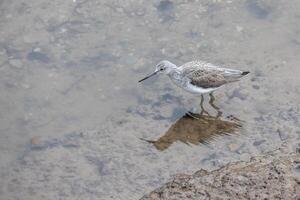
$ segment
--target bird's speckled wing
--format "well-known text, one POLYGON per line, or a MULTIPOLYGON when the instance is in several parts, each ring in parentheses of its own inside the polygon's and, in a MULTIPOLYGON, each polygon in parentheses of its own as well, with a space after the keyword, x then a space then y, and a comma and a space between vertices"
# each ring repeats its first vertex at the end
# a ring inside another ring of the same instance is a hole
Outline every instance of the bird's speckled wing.
POLYGON ((231 82, 235 81, 240 77, 241 71, 237 70, 228 69, 215 66, 215 65, 202 61, 192 61, 180 66, 182 73, 183 76, 189 79, 191 84, 202 88, 216 88, 221 86, 229 82, 231 82))

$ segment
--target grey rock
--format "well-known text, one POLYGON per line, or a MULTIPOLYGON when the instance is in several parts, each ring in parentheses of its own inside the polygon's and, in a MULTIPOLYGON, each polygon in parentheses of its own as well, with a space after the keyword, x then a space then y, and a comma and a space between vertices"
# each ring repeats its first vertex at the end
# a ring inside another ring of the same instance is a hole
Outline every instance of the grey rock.
POLYGON ((160 1, 160 2, 156 7, 159 15, 161 19, 161 22, 166 23, 164 22, 172 21, 174 18, 174 3, 172 1, 166 0, 162 0, 164 1, 160 1))
POLYGON ((13 67, 18 68, 22 68, 23 64, 22 64, 21 60, 17 59, 11 59, 10 61, 9 59, 9 64, 13 67))
POLYGON ((5 53, 1 52, 1 49, 0 52, 0 66, 6 62, 7 60, 7 55, 6 57, 5 53))
POLYGON ((266 142, 266 140, 264 139, 260 140, 257 140, 253 142, 254 147, 255 146, 258 146, 266 142))
POLYGON ((296 148, 296 153, 300 154, 300 144, 298 144, 298 146, 296 148))
POLYGON ((45 54, 41 52, 37 51, 33 51, 31 52, 27 55, 27 59, 31 61, 35 61, 34 60, 44 63, 48 63, 50 62, 50 58, 45 54))
POLYGON ((277 129, 277 132, 279 136, 282 141, 287 140, 289 137, 289 135, 285 132, 280 129, 277 129))
POLYGON ((257 90, 259 90, 261 88, 257 85, 253 85, 252 87, 257 90))
POLYGON ((270 9, 262 2, 264 1, 258 0, 246 0, 247 10, 254 16, 258 19, 265 19, 269 16, 270 12, 270 9))
POLYGON ((157 10, 161 12, 169 12, 173 10, 174 9, 174 5, 171 1, 167 0, 164 0, 160 2, 157 6, 157 10))

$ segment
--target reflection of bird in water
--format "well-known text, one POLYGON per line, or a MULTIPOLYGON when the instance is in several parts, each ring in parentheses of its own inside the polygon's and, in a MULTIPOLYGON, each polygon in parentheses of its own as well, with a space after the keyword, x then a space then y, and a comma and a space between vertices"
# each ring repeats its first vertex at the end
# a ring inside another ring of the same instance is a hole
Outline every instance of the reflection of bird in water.
POLYGON ((157 149, 162 151, 168 148, 171 144, 175 142, 180 141, 186 144, 194 144, 196 145, 201 143, 204 144, 208 143, 213 140, 217 137, 221 135, 226 135, 237 134, 237 129, 239 129, 242 125, 240 120, 232 116, 227 117, 227 120, 223 120, 218 116, 212 116, 199 113, 201 114, 192 114, 196 117, 190 117, 189 115, 185 115, 172 125, 165 134, 156 141, 152 141, 146 140, 148 142, 153 144, 157 149))
MULTIPOLYGON (((211 93, 220 87, 228 83, 239 81, 239 79, 248 74, 248 71, 243 71, 216 66, 212 64, 202 61, 192 61, 184 64, 180 66, 176 66, 176 65, 170 62, 165 60, 160 62, 157 64, 154 72, 139 81, 139 82, 143 81, 157 74, 163 73, 169 76, 170 79, 178 86, 191 93, 201 95, 201 107, 203 111, 203 94, 207 93, 211 93)), ((214 99, 209 100, 214 102, 214 99)), ((213 98, 212 94, 210 98, 213 98)), ((218 110, 219 110, 215 107, 214 108, 218 110)))

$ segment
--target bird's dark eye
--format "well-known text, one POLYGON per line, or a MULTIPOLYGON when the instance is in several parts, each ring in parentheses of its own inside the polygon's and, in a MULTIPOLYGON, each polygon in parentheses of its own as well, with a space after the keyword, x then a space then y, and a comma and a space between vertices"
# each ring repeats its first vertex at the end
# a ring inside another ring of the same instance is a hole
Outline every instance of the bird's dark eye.
POLYGON ((163 71, 165 69, 161 68, 160 71, 163 71))

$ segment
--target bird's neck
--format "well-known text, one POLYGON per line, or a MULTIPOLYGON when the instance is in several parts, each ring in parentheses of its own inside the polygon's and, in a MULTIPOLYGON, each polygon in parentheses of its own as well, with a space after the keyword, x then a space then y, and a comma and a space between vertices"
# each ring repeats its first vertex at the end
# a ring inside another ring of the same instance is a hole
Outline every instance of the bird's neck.
POLYGON ((180 71, 176 69, 174 69, 169 72, 171 73, 168 73, 169 78, 177 85, 181 86, 183 81, 182 77, 180 76, 182 76, 180 71))
POLYGON ((175 67, 171 69, 167 74, 171 77, 176 76, 180 76, 181 74, 180 70, 179 70, 175 67))

